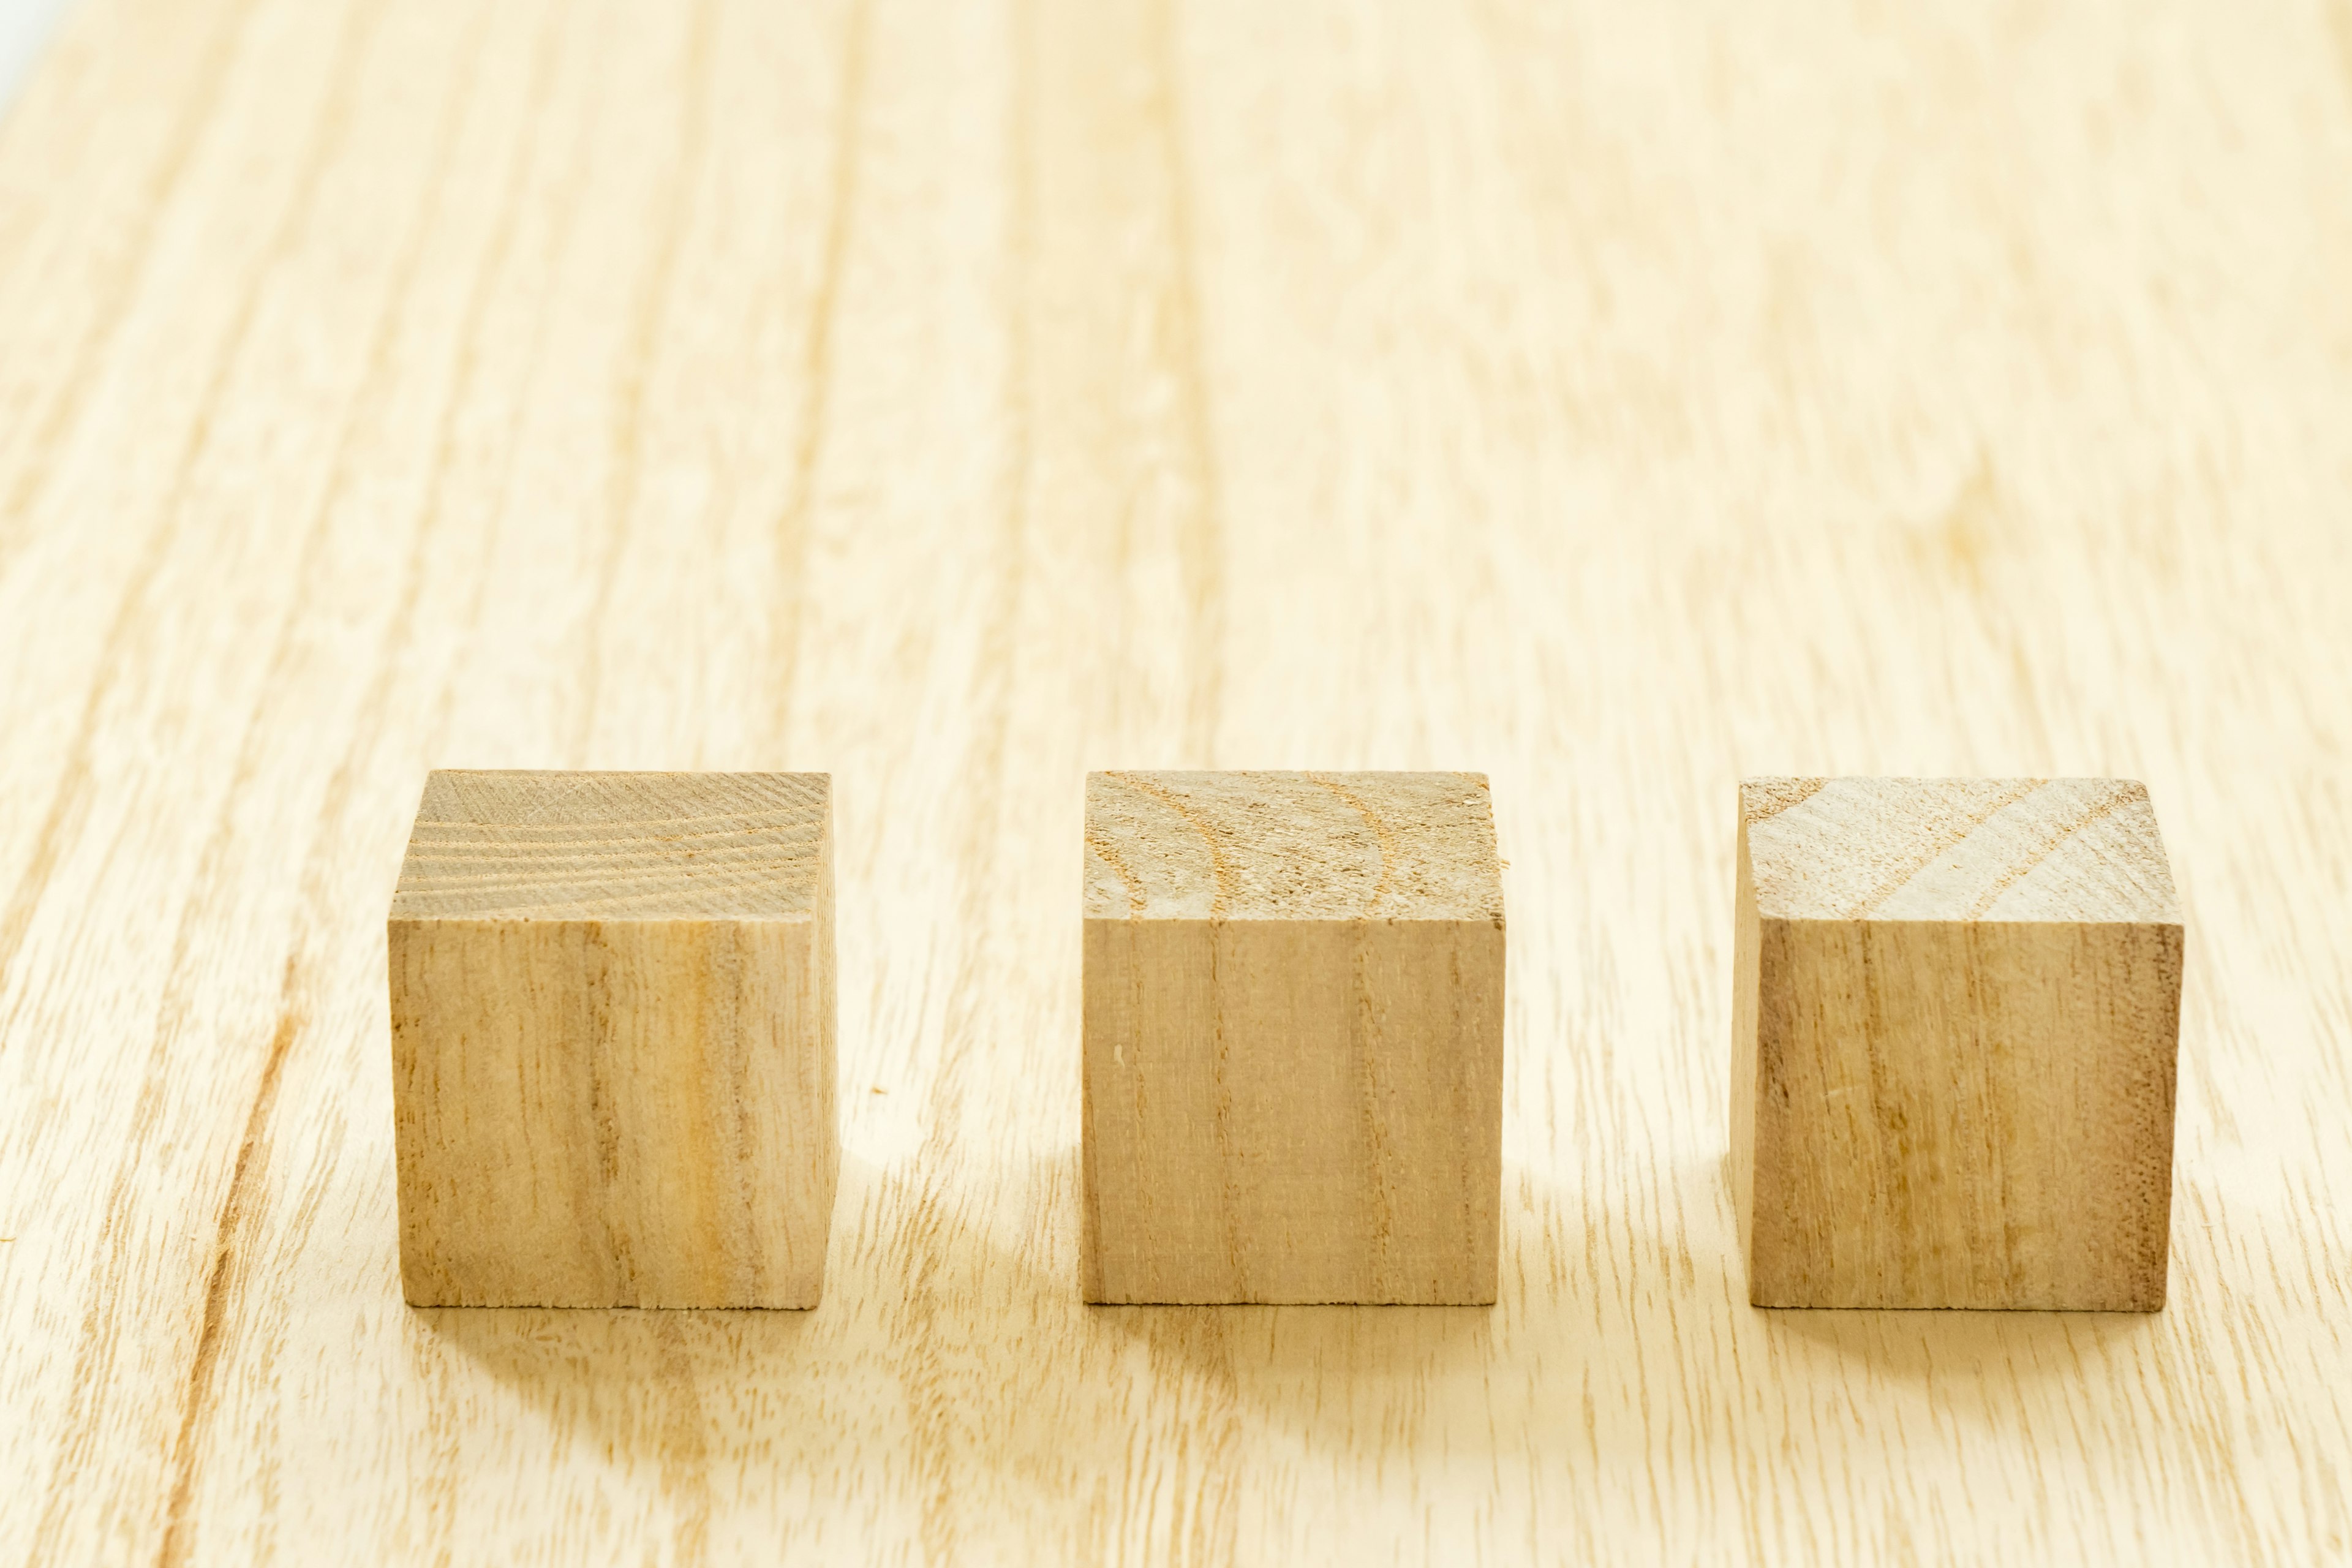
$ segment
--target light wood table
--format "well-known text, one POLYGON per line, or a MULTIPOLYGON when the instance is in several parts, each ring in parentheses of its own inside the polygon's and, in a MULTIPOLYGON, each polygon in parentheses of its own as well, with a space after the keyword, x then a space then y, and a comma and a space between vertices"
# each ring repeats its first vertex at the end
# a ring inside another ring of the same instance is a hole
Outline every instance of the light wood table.
POLYGON ((854 5, 89 0, 0 127, 0 1452, 5 1562, 2309 1562, 2352 1552, 2352 5, 854 5), (845 1163, 825 1301, 809 1314, 409 1310, 397 1294, 383 916, 428 765, 829 770, 837 788, 845 1163), (2154 1316, 1772 1313, 1748 1307, 1725 1174, 1736 779, 1742 773, 2120 773, 2150 785, 2189 922, 2169 1306, 2154 1316), (1081 774, 1111 767, 1474 768, 1493 775, 1510 923, 1502 1301, 1495 1309, 1087 1309, 1076 1259, 1081 774))

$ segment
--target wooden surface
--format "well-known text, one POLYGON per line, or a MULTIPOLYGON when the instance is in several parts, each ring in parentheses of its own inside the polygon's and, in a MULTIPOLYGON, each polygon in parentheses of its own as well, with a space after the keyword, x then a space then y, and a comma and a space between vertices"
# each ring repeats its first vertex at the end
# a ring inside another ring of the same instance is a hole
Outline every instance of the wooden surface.
POLYGON ((388 918, 394 923, 530 921, 601 923, 821 920, 826 912, 832 805, 829 778, 821 773, 446 770, 427 775, 393 893, 388 918))
POLYGON ((1084 1299, 1097 1302, 1493 1304, 1497 1295, 1507 931, 1490 793, 1482 775, 1445 772, 1341 773, 1240 771, 1090 773, 1086 781, 1080 1268, 1084 1299))
POLYGON ((1035 5, 350 5, 308 0, 91 0, 0 125, 0 1538, 12 1560, 163 1562, 824 1561, 2324 1561, 2352 1553, 2352 8, 2328 4, 1856 6, 1035 5), (399 1300, 383 918, 425 772, 441 766, 826 770, 837 797, 844 1166, 824 1304, 807 1315, 413 1311, 399 1300), (1736 779, 1843 773, 2143 778, 2164 826, 2188 928, 2170 1298, 2151 1316, 1772 1313, 1747 1306, 1726 1168, 1736 779), (1081 781, 1090 767, 1475 768, 1492 778, 1511 928, 1500 1301, 1489 1309, 1086 1309, 1076 1290, 1081 781))
POLYGON ((1729 1164, 1752 1303, 1773 1307, 2156 1310, 2165 1302, 2184 931, 2160 831, 2144 785, 2126 780, 1811 778, 1744 780, 1739 789, 1729 1164))
POLYGON ((434 771, 427 778, 387 918, 389 1004, 404 1298, 417 1307, 806 1308, 821 1298, 838 1172, 835 922, 828 779, 820 773, 434 771))

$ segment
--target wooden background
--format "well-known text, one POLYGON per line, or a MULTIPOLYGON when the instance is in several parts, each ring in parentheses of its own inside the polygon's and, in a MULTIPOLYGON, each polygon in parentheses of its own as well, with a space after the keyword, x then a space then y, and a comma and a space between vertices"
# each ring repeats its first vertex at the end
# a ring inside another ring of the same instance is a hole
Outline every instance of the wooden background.
POLYGON ((89 0, 0 125, 0 1555, 21 1562, 636 1562, 2314 1561, 2352 1553, 2352 3, 1332 5, 537 0, 89 0), (826 769, 838 790, 845 1166, 825 1303, 808 1315, 410 1311, 397 1296, 383 919, 426 767, 826 769), (2170 1305, 2155 1317, 1765 1313, 1747 1307, 1725 1177, 1735 778, 1764 773, 2125 773, 2151 786, 2189 921, 2170 1305), (1492 1310, 1085 1309, 1076 1295, 1080 802, 1087 767, 1480 768, 1494 776, 1511 926, 1502 1303, 1492 1310))

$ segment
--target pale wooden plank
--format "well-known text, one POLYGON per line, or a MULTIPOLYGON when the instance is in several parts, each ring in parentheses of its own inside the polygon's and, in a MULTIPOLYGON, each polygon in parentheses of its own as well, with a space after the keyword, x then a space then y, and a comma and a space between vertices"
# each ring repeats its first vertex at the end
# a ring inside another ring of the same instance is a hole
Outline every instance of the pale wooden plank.
POLYGON ((0 133, 0 716, 1 929, 0 1447, 26 1481, 0 1504, 0 1543, 51 1560, 767 1559, 782 1545, 866 1561, 1900 1560, 2321 1561, 2352 1540, 2347 1346, 2352 798, 2341 781, 2352 416, 2352 79, 2335 9, 1803 7, 1712 16, 1595 5, 1399 11, 1227 5, 351 7, 256 3, 79 16, 0 133), (399 1302, 381 916, 427 767, 828 769, 839 788, 844 1170, 825 1304, 803 1318, 410 1311, 399 1302), (1735 778, 1760 773, 2141 777, 2160 811, 2187 925, 2170 1297, 2147 1317, 1765 1314, 1747 1308, 1726 1168, 1735 778), (1513 931, 1499 1303, 1489 1312, 1086 1308, 1076 1300, 1079 779, 1108 766, 1484 769, 1494 780, 1513 931))

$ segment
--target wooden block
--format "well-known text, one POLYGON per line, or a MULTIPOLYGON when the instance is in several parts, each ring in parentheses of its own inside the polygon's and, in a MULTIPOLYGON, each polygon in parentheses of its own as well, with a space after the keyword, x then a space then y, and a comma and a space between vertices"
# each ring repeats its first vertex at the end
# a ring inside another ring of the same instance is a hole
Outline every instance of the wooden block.
POLYGON ((1497 1282, 1505 936, 1503 903, 1487 783, 1479 773, 1097 773, 1087 778, 1085 879, 1083 1289, 1097 1302, 1493 1302, 1497 1282))
POLYGON ((2183 928, 2166 857, 2146 789, 2119 780, 1917 780, 1764 779, 1742 783, 1738 849, 1731 1166, 1753 1304, 1776 1307, 2011 1308, 2156 1310, 2165 1299, 2183 928))
POLYGON ((416 1305, 807 1308, 819 1300, 837 1169, 830 779, 821 774, 435 772, 428 781, 391 910, 388 932, 404 1291, 416 1305))

